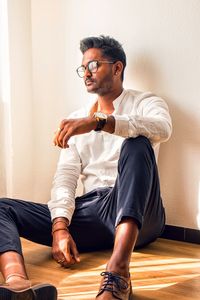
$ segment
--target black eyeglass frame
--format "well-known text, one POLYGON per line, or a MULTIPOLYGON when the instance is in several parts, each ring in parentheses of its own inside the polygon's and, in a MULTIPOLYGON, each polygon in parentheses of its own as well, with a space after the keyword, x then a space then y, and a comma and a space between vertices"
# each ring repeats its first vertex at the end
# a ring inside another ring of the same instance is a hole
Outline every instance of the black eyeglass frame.
POLYGON ((89 72, 92 73, 97 73, 98 69, 100 65, 100 64, 104 63, 109 64, 113 64, 117 61, 109 61, 97 60, 93 60, 91 61, 90 60, 86 66, 82 65, 76 69, 76 71, 79 77, 82 78, 83 78, 86 70, 87 68, 89 72), (94 71, 90 70, 89 66, 91 62, 92 64, 94 62, 96 62, 96 70, 94 71), (82 71, 83 75, 80 75, 79 70, 81 67, 82 69, 82 71))

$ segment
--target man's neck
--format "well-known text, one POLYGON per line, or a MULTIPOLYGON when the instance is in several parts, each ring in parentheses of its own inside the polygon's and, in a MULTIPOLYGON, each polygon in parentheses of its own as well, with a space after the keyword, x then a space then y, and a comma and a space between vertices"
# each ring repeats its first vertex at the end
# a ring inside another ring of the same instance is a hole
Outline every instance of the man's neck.
POLYGON ((123 90, 123 87, 121 87, 121 88, 114 91, 112 91, 112 93, 104 95, 98 95, 97 104, 97 111, 99 111, 103 112, 107 114, 111 114, 114 110, 113 101, 117 98, 119 97, 123 90))

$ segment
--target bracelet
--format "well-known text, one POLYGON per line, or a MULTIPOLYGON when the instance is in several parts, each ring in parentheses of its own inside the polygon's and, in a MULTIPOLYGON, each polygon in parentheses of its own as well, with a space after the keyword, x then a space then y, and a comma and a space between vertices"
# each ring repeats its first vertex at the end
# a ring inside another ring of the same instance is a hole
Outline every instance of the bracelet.
POLYGON ((57 231, 64 230, 69 232, 68 228, 66 227, 60 227, 52 230, 52 235, 57 231))
POLYGON ((56 224, 60 222, 66 224, 66 226, 68 226, 68 222, 64 220, 55 220, 52 225, 53 226, 57 225, 56 224))

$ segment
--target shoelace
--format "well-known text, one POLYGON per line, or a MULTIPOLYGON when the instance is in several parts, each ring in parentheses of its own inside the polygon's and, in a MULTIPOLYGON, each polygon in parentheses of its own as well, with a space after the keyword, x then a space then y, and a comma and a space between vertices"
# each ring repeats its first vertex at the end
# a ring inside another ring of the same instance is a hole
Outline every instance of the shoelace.
POLYGON ((102 286, 101 293, 104 291, 108 291, 112 293, 115 298, 119 300, 123 300, 117 296, 117 290, 121 291, 128 288, 128 284, 127 284, 126 280, 125 280, 119 275, 111 273, 113 272, 108 272, 106 271, 101 273, 101 276, 105 276, 104 282, 103 282, 102 286), (116 287, 116 289, 114 289, 114 284, 116 287))

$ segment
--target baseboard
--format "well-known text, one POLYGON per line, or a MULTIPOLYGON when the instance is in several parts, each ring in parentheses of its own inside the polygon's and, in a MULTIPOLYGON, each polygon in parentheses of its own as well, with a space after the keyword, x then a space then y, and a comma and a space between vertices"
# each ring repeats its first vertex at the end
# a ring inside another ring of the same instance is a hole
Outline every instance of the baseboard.
POLYGON ((192 243, 200 244, 200 230, 193 229, 180 227, 168 225, 167 226, 166 224, 165 229, 161 237, 167 239, 175 240, 180 241, 192 243))

